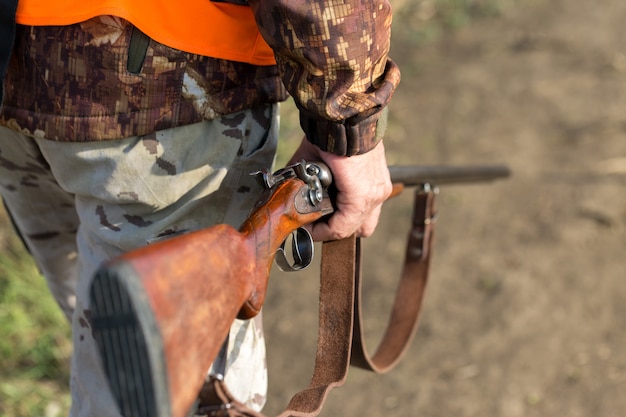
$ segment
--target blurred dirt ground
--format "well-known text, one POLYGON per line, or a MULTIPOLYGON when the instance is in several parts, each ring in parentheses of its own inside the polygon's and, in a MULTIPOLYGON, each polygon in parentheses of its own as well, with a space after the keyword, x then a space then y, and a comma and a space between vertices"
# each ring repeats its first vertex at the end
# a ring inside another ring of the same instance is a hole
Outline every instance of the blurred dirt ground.
MULTIPOLYGON (((391 118, 386 143, 390 164, 460 164, 507 163, 513 171, 513 178, 492 184, 441 187, 435 253, 421 328, 404 361, 390 373, 379 377, 353 368, 345 385, 333 391, 321 416, 517 417, 521 416, 616 417, 626 415, 626 116, 626 3, 622 0, 526 0, 497 18, 483 18, 429 45, 417 48, 406 39, 396 37, 392 54, 403 70, 403 81, 391 107, 391 118)), ((274 273, 265 315, 268 335, 271 394, 266 413, 278 413, 296 390, 307 386, 313 360, 317 321, 317 269, 294 275, 274 273)), ((366 327, 373 345, 383 328, 401 258, 408 221, 410 194, 388 203, 378 232, 366 242, 366 327)))

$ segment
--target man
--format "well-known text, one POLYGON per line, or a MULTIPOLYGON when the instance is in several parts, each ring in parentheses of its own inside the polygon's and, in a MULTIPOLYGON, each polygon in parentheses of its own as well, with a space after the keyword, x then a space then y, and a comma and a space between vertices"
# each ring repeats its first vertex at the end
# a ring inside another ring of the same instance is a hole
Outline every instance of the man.
MULTIPOLYGON (((220 223, 241 224, 259 192, 248 173, 272 166, 277 140, 279 103, 291 93, 300 111, 300 122, 306 136, 292 160, 321 160, 330 167, 338 192, 335 213, 326 221, 310 226, 315 240, 339 239, 353 234, 370 235, 377 224, 380 206, 392 190, 381 139, 384 109, 399 81, 399 69, 388 59, 391 12, 386 0, 250 0, 250 4, 193 0, 183 2, 40 0, 19 0, 16 17, 18 25, 13 55, 5 82, 5 94, 0 120, 0 192, 17 228, 47 280, 52 293, 72 323, 74 346, 71 383, 73 416, 118 417, 101 370, 89 323, 88 286, 98 264, 122 253, 178 233, 220 223)), ((259 320, 237 321, 231 329, 226 380, 235 397, 258 411, 265 403, 266 377, 264 344, 259 320)))

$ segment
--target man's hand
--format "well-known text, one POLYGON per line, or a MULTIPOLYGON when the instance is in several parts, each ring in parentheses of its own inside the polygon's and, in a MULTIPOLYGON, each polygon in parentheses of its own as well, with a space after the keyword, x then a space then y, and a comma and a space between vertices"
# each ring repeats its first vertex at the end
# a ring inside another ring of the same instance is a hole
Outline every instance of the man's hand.
POLYGON ((386 163, 384 147, 382 141, 370 151, 364 154, 348 157, 335 155, 321 150, 304 138, 302 143, 291 159, 290 163, 298 162, 304 159, 309 162, 320 161, 325 163, 330 168, 337 191, 335 203, 335 211, 326 222, 319 221, 309 227, 314 240, 319 241, 337 240, 348 237, 355 233, 359 236, 364 237, 370 236, 377 226, 382 204, 391 194, 392 188, 389 171, 386 163))

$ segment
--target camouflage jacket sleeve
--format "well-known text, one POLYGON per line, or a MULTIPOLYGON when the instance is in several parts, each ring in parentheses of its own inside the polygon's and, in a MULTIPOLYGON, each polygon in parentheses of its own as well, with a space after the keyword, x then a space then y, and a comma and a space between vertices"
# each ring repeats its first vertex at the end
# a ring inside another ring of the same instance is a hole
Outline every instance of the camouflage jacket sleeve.
POLYGON ((353 155, 367 152, 373 148, 380 139, 383 123, 383 112, 400 80, 399 68, 388 58, 391 26, 391 9, 388 0, 250 0, 262 35, 274 50, 281 75, 286 88, 293 97, 300 111, 300 123, 308 139, 322 149, 340 155, 353 155))

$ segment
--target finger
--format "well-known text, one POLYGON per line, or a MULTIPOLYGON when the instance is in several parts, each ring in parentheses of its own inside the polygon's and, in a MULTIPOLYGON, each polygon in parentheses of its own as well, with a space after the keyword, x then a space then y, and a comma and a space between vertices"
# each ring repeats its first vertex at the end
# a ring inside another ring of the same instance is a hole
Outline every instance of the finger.
POLYGON ((314 223, 312 229, 312 236, 315 241, 327 241, 343 239, 356 233, 362 224, 361 220, 348 217, 346 218, 345 214, 341 212, 336 212, 324 221, 314 223))
POLYGON ((341 212, 336 212, 329 218, 319 222, 310 225, 310 231, 314 241, 322 241, 337 240, 349 237, 355 234, 359 237, 368 237, 373 234, 378 224, 381 206, 379 206, 365 213, 361 212, 357 214, 351 215, 341 212))
POLYGON ((382 206, 377 206, 379 207, 375 208, 363 222, 360 228, 356 232, 358 237, 370 237, 375 231, 379 222, 380 214, 382 206))

